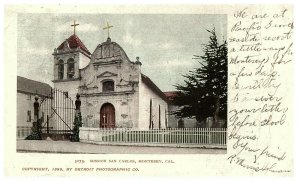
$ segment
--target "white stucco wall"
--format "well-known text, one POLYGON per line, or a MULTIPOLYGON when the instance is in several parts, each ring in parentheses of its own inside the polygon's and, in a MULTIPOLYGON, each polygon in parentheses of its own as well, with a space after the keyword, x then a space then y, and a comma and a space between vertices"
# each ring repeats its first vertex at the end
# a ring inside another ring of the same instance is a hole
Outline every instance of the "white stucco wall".
POLYGON ((90 58, 85 55, 81 53, 79 55, 79 69, 83 69, 84 68, 89 64, 90 60, 90 58))
POLYGON ((104 96, 84 97, 86 96, 81 97, 82 106, 81 107, 82 114, 84 127, 90 127, 99 128, 100 122, 100 110, 103 104, 108 103, 112 104, 114 106, 115 110, 115 127, 118 128, 124 128, 124 127, 128 128, 137 127, 137 123, 138 115, 136 109, 135 103, 136 103, 135 99, 135 95, 131 94, 126 96, 122 95, 110 95, 104 96))
POLYGON ((32 123, 34 119, 34 106, 33 108, 34 98, 35 96, 33 95, 21 93, 17 92, 17 127, 32 127, 32 123), (28 122, 27 111, 31 110, 31 120, 32 121, 28 122))
POLYGON ((139 120, 139 128, 144 129, 149 129, 150 109, 150 99, 152 99, 152 116, 154 128, 159 128, 159 106, 160 104, 161 116, 161 128, 166 128, 165 123, 165 119, 166 119, 165 115, 165 111, 168 111, 168 104, 159 96, 150 89, 145 83, 141 82, 140 81, 139 88, 140 92, 139 97, 140 102, 139 107, 139 113, 140 111, 139 120))

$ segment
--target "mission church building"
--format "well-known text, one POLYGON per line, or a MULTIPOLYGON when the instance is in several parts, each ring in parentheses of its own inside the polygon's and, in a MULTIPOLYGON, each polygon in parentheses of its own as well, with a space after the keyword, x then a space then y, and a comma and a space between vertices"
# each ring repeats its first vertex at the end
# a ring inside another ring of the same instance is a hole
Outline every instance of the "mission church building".
POLYGON ((112 41, 109 35, 109 30, 112 26, 107 25, 108 37, 106 41, 98 45, 91 54, 84 44, 75 33, 75 26, 79 24, 74 24, 74 34, 59 45, 54 51, 54 87, 63 91, 67 91, 70 97, 74 98, 78 92, 81 100, 81 112, 83 123, 83 127, 106 128, 136 128, 140 129, 159 128, 166 128, 168 125, 167 111, 168 113, 168 100, 166 96, 146 75, 142 74, 141 69, 142 64, 137 57, 134 62, 128 57, 120 45, 112 41))

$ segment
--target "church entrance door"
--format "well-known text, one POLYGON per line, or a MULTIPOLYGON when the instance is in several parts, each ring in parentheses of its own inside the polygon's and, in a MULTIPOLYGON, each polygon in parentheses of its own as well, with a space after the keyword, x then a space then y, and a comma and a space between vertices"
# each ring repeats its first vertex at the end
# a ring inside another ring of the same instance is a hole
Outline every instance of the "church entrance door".
POLYGON ((106 103, 102 105, 100 112, 100 128, 115 128, 115 109, 113 105, 109 103, 106 103))

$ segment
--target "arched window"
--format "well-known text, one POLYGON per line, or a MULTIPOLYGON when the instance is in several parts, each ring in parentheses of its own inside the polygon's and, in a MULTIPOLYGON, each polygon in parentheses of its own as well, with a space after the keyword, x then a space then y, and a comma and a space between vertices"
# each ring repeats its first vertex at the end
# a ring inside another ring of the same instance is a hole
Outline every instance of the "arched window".
POLYGON ((58 65, 58 79, 63 79, 64 71, 64 64, 63 60, 59 60, 58 65))
POLYGON ((111 80, 106 80, 108 81, 104 81, 102 85, 102 92, 105 92, 114 91, 114 82, 111 80))
POLYGON ((67 77, 70 78, 74 78, 74 73, 75 75, 74 68, 74 60, 73 59, 69 59, 67 62, 67 66, 68 64, 67 69, 67 77))

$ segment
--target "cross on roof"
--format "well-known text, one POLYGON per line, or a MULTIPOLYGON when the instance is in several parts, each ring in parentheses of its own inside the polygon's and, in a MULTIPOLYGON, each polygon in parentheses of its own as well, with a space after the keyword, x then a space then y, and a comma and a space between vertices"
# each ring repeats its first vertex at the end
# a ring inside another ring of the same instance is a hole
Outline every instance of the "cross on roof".
POLYGON ((75 34, 75 30, 76 26, 80 25, 78 23, 77 25, 74 19, 74 24, 70 26, 73 26, 74 28, 74 36, 75 34))
POLYGON ((113 27, 111 24, 110 26, 108 22, 107 21, 106 27, 103 28, 103 30, 107 29, 108 33, 108 39, 109 37, 109 29, 113 27))

